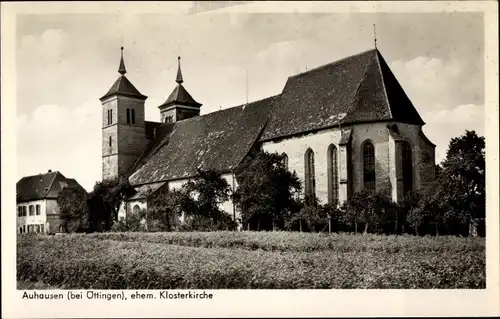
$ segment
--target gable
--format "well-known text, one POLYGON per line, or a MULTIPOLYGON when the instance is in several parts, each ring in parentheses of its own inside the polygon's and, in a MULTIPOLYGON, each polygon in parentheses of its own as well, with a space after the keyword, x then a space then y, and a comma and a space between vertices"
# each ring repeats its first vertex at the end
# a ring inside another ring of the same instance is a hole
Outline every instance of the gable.
POLYGON ((83 189, 75 179, 68 179, 58 171, 37 175, 24 177, 19 180, 16 185, 16 196, 17 202, 46 199, 56 199, 62 189, 68 186, 71 187, 79 187, 83 189))

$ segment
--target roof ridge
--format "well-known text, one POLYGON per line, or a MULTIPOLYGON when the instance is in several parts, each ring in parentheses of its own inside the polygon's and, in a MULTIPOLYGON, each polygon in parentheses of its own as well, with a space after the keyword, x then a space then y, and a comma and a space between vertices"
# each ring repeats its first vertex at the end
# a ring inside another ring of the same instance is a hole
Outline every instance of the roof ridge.
POLYGON ((290 78, 288 79, 296 77, 324 68, 343 62, 346 60, 353 58, 358 57, 371 51, 373 51, 376 49, 370 49, 345 57, 340 59, 311 69, 288 77, 290 78))
POLYGON ((388 96, 387 89, 385 85, 385 80, 384 75, 382 71, 382 69, 379 58, 379 53, 380 53, 378 49, 376 49, 376 51, 375 58, 378 66, 378 70, 380 74, 381 77, 384 94, 388 106, 390 117, 391 118, 393 118, 392 109, 388 96))

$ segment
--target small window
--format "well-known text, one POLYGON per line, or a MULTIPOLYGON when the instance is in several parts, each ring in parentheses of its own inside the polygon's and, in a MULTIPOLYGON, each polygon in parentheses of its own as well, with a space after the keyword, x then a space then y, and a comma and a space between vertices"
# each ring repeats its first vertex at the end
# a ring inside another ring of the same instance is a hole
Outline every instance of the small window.
POLYGON ((34 225, 34 231, 35 233, 39 233, 40 231, 40 225, 38 224, 36 225, 34 225))
POLYGON ((135 124, 135 110, 133 109, 131 109, 131 120, 132 124, 135 124))
POLYGON ((112 138, 110 135, 109 140, 109 147, 112 147, 112 138))
POLYGON ((23 213, 22 206, 18 206, 18 217, 22 217, 23 213))
POLYGON ((40 224, 40 229, 41 233, 44 233, 44 224, 40 224))
POLYGON ((23 206, 23 216, 26 217, 27 215, 27 206, 23 206))
POLYGON ((19 227, 19 233, 22 233, 22 227, 19 227))
POLYGON ((110 113, 110 124, 109 122, 110 126, 113 122, 113 111, 111 108, 110 113))
POLYGON ((137 204, 133 206, 133 212, 134 214, 138 214, 140 210, 139 204, 138 206, 137 204))
POLYGON ((33 205, 30 205, 29 208, 29 216, 34 216, 35 214, 35 209, 33 205))
POLYGON ((127 124, 130 124, 130 110, 128 107, 126 110, 126 116, 127 124))
POLYGON ((28 233, 33 233, 34 231, 34 225, 28 225, 28 233))
POLYGON ((37 204, 36 207, 36 215, 40 215, 40 205, 37 204))
POLYGON ((286 153, 282 153, 282 162, 285 168, 288 169, 288 157, 286 153))
POLYGON ((26 225, 23 225, 22 227, 23 231, 21 232, 26 233, 26 225))

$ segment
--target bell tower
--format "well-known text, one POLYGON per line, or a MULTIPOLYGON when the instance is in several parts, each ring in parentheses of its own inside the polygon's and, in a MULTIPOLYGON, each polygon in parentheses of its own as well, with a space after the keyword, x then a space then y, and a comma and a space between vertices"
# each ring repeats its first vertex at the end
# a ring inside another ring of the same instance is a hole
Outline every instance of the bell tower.
POLYGON ((100 98, 102 105, 102 180, 111 179, 123 175, 128 175, 130 168, 146 147, 148 142, 145 132, 145 101, 148 97, 141 94, 127 78, 125 65, 123 57, 123 47, 121 47, 121 57, 118 71, 119 77, 105 95, 100 98))
POLYGON ((182 84, 184 82, 181 70, 180 61, 180 57, 178 57, 178 68, 176 80, 177 85, 164 103, 159 106, 161 117, 161 123, 172 123, 200 115, 200 107, 203 105, 197 102, 193 98, 187 91, 182 84))

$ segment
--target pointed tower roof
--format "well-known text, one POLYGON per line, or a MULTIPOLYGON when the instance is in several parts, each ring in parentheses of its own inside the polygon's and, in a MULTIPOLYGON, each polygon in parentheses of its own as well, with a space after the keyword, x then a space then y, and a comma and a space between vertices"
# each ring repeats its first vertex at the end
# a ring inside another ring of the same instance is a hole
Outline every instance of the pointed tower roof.
POLYGON ((180 57, 178 57, 178 69, 176 79, 177 85, 167 99, 163 104, 158 107, 161 109, 175 104, 180 105, 196 107, 200 107, 202 104, 194 100, 194 99, 187 91, 182 85, 183 79, 180 64, 180 57))
POLYGON ((101 101, 111 96, 116 95, 127 96, 141 99, 144 100, 148 97, 139 92, 131 82, 125 77, 126 71, 125 65, 123 57, 123 47, 121 47, 121 55, 118 72, 121 75, 115 82, 105 95, 100 98, 101 101))

